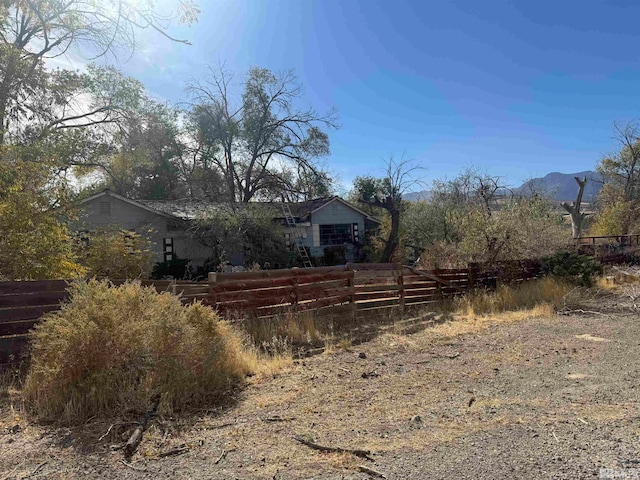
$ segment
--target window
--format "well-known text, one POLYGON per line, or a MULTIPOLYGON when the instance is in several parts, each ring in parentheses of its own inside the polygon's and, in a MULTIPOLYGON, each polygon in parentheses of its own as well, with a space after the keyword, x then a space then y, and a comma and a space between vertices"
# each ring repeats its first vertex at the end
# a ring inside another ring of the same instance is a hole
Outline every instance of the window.
POLYGON ((124 239, 124 243, 126 247, 128 255, 129 254, 134 254, 135 250, 135 238, 136 234, 134 230, 122 230, 122 232, 124 239))
POLYGON ((341 245, 347 243, 352 243, 353 239, 352 232, 352 224, 334 224, 330 225, 319 225, 320 237, 320 245, 341 245))
POLYGON ((166 262, 174 260, 173 238, 164 238, 163 241, 164 261, 166 262))
POLYGON ((111 205, 109 201, 101 201, 99 205, 99 211, 100 215, 107 215, 107 216, 111 215, 111 209, 110 207, 111 205))

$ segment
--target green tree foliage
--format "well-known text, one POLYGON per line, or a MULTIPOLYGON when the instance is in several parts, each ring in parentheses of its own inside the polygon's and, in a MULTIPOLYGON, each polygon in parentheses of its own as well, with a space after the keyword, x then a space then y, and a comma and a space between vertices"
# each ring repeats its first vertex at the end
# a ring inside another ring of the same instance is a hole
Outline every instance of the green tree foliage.
POLYGON ((618 235, 631 234, 640 232, 640 125, 636 122, 632 122, 625 125, 614 124, 615 137, 620 147, 619 151, 602 159, 596 168, 606 183, 598 196, 599 211, 591 231, 595 235, 618 235))
POLYGON ((192 228, 192 234, 205 245, 211 248, 212 253, 211 260, 214 267, 229 261, 235 254, 243 253, 245 266, 251 267, 256 264, 263 267, 267 264, 271 265, 290 266, 293 262, 293 253, 284 240, 284 233, 280 227, 273 223, 273 213, 270 209, 254 204, 245 205, 219 205, 200 217, 192 228))
POLYGON ((11 280, 58 278, 71 278, 84 273, 84 269, 76 261, 71 235, 65 224, 64 184, 58 185, 48 182, 47 167, 44 165, 5 158, 0 161, 0 278, 11 280))
POLYGON ((97 230, 84 234, 79 240, 79 261, 86 269, 87 275, 115 279, 129 279, 148 278, 155 264, 154 255, 151 249, 152 244, 148 238, 140 234, 114 227, 97 230))
POLYGON ((570 240, 570 232, 563 223, 561 214, 547 197, 536 193, 525 196, 516 196, 500 184, 499 180, 471 168, 451 181, 434 181, 430 202, 407 203, 401 224, 402 244, 407 260, 414 260, 418 256, 425 267, 442 267, 466 264, 470 262, 489 262, 512 259, 539 258, 550 254, 567 245, 570 240))
POLYGON ((568 251, 561 251, 544 259, 543 266, 543 272, 559 277, 568 279, 579 285, 588 287, 592 285, 593 277, 597 274, 602 272, 602 266, 595 260, 591 257, 579 255, 577 253, 568 251))
POLYGON ((131 113, 145 104, 142 85, 135 80, 125 77, 113 67, 89 65, 85 72, 48 69, 44 60, 62 55, 71 48, 91 59, 105 55, 112 58, 133 52, 137 30, 148 28, 170 38, 165 29, 166 19, 176 18, 185 23, 193 23, 199 11, 190 1, 179 1, 176 16, 159 14, 153 2, 137 2, 125 0, 76 0, 64 1, 38 0, 10 0, 0 4, 0 148, 0 181, 1 275, 11 278, 35 278, 68 277, 83 271, 75 262, 68 230, 65 224, 70 190, 66 176, 74 167, 90 168, 103 167, 114 153, 114 134, 126 125, 131 113))
MULTIPOLYGON (((138 2, 123 0, 71 0, 66 2, 46 0, 11 0, 3 3, 0 10, 0 143, 5 143, 5 134, 10 131, 12 122, 30 120, 48 102, 42 102, 43 94, 50 99, 47 94, 57 92, 60 97, 53 96, 55 106, 60 107, 60 99, 68 106, 68 91, 57 87, 78 84, 75 72, 61 71, 53 74, 44 68, 44 59, 62 55, 73 46, 94 59, 107 54, 115 57, 132 52, 135 47, 136 32, 142 28, 152 29, 169 38, 165 28, 167 17, 157 11, 153 2, 138 2)), ((109 85, 104 75, 109 76, 107 68, 102 77, 96 75, 97 85, 85 84, 88 90, 101 105, 94 109, 58 108, 46 122, 51 127, 70 123, 81 124, 84 119, 92 123, 101 122, 101 115, 112 109, 112 105, 101 102, 105 97, 100 93, 109 93, 109 85), (89 114, 95 114, 98 118, 90 118, 89 114)), ((189 24, 195 21, 199 12, 192 2, 180 1, 175 15, 181 22, 189 24)))
POLYGON ((76 170, 77 174, 92 175, 97 171, 104 174, 102 181, 95 185, 94 189, 108 188, 129 198, 166 199, 184 198, 190 196, 186 183, 186 177, 190 174, 184 169, 185 153, 185 145, 180 139, 182 132, 178 124, 180 114, 177 110, 150 100, 146 99, 129 109, 128 114, 111 137, 113 145, 107 154, 101 156, 97 163, 89 164, 90 168, 81 168, 76 170))

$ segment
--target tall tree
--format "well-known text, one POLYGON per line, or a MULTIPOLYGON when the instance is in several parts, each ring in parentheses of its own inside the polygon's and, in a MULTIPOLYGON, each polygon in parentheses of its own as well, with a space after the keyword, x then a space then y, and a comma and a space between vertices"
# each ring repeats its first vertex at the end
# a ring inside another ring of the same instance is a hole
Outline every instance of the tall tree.
POLYGON ((636 121, 625 124, 614 123, 614 139, 620 147, 619 151, 602 159, 597 168, 605 180, 605 182, 614 184, 620 189, 622 198, 625 201, 634 200, 640 198, 640 123, 636 121))
MULTIPOLYGON (((129 0, 9 0, 0 5, 0 144, 5 143, 5 138, 12 122, 28 119, 33 113, 27 100, 46 88, 46 72, 43 60, 62 55, 74 46, 92 59, 109 54, 116 57, 123 52, 128 55, 135 49, 136 31, 140 29, 153 29, 169 39, 186 43, 186 41, 173 38, 166 31, 166 21, 174 17, 187 25, 195 21, 199 12, 196 6, 188 0, 179 0, 176 14, 167 16, 158 12, 153 2, 141 2, 129 0)), ((69 109, 56 112, 55 124, 78 123, 78 113, 69 109)), ((96 114, 99 122, 100 115, 109 109, 110 105, 104 105, 97 111, 84 111, 81 118, 86 121, 93 118, 90 114, 96 114)))
POLYGON ((575 240, 581 236, 582 224, 586 216, 587 215, 581 212, 581 205, 585 187, 588 179, 585 176, 582 180, 578 177, 574 177, 579 189, 577 194, 576 201, 571 204, 564 202, 562 203, 562 207, 570 214, 572 227, 572 235, 575 240))
POLYGON ((403 201, 402 196, 412 187, 420 182, 413 177, 418 168, 411 161, 404 158, 396 160, 391 156, 387 161, 386 175, 381 178, 366 176, 357 177, 354 181, 354 189, 360 202, 371 207, 384 210, 390 215, 391 225, 380 260, 383 263, 390 262, 399 245, 400 218, 403 207, 403 201))
POLYGON ((165 199, 183 198, 188 195, 188 177, 192 173, 184 168, 183 162, 186 148, 181 139, 182 129, 179 124, 179 112, 172 108, 145 98, 135 108, 131 108, 110 135, 105 136, 111 146, 93 162, 81 162, 74 164, 83 167, 95 167, 75 169, 77 174, 94 174, 96 171, 103 174, 103 179, 95 185, 98 189, 107 187, 118 193, 132 198, 165 199))
POLYGON ((634 121, 626 124, 614 123, 614 138, 618 144, 619 151, 602 159, 596 168, 602 176, 605 184, 598 197, 600 212, 594 226, 594 232, 601 235, 626 234, 640 230, 640 122, 634 121))
POLYGON ((251 68, 242 86, 243 92, 239 100, 233 96, 232 75, 223 69, 212 71, 207 82, 192 84, 190 90, 194 99, 191 114, 193 122, 197 126, 195 143, 200 153, 198 160, 203 166, 219 171, 225 182, 226 193, 230 202, 248 202, 264 194, 272 196, 275 185, 291 185, 290 173, 296 170, 298 178, 302 176, 321 176, 325 173, 318 167, 318 159, 329 154, 329 137, 323 129, 337 127, 335 113, 319 114, 315 110, 299 108, 302 90, 294 74, 290 71, 279 75, 263 68, 251 68))
MULTIPOLYGON (((140 83, 125 77, 112 67, 89 66, 84 73, 47 69, 46 60, 63 54, 71 49, 88 57, 129 55, 135 48, 136 32, 140 29, 152 29, 173 40, 166 31, 166 17, 156 11, 155 2, 126 0, 6 0, 0 6, 0 232, 1 275, 22 278, 36 278, 71 275, 76 269, 63 210, 70 188, 64 174, 75 165, 92 166, 105 165, 104 158, 114 153, 110 140, 114 132, 123 125, 132 108, 139 106, 142 96, 140 83)), ((196 19, 197 8, 187 1, 180 1, 177 17, 188 24, 196 19)))

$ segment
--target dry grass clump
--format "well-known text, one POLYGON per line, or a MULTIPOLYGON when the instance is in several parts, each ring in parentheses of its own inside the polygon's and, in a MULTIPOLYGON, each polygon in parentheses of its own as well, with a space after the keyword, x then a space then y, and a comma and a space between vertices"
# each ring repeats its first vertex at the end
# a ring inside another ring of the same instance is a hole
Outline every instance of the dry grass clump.
POLYGON ((541 279, 528 281, 516 286, 501 286, 494 291, 477 292, 456 299, 453 303, 453 308, 447 312, 452 316, 451 320, 437 325, 427 330, 424 335, 430 339, 444 339, 466 334, 476 333, 496 325, 521 321, 533 318, 551 316, 564 304, 567 295, 576 289, 571 285, 552 277, 545 277, 541 279))
POLYGON ((640 283, 640 268, 636 267, 621 267, 615 266, 610 268, 605 276, 599 277, 596 283, 598 287, 609 290, 616 290, 616 286, 623 285, 640 283))
POLYGON ((242 338, 227 321, 222 321, 211 309, 198 303, 184 307, 177 296, 142 287, 137 283, 128 283, 115 287, 108 283, 92 280, 71 285, 71 300, 59 311, 48 315, 34 330, 31 340, 31 362, 23 392, 28 407, 41 418, 59 420, 65 423, 77 423, 93 416, 136 414, 148 410, 151 397, 161 393, 161 411, 170 412, 211 405, 224 400, 232 389, 250 372, 251 365, 256 363, 253 355, 244 349, 242 338))
POLYGON ((544 278, 525 282, 515 286, 501 285, 494 291, 486 291, 469 294, 456 300, 457 312, 466 316, 485 315, 511 311, 530 309, 547 305, 552 307, 560 304, 563 298, 572 288, 569 284, 553 277, 544 277, 544 278))
POLYGON ((318 316, 312 311, 304 312, 288 312, 281 315, 268 318, 256 318, 242 319, 240 323, 242 327, 250 336, 253 341, 256 345, 270 345, 274 343, 274 339, 292 344, 310 343, 321 340, 330 333, 331 327, 330 322, 318 316))

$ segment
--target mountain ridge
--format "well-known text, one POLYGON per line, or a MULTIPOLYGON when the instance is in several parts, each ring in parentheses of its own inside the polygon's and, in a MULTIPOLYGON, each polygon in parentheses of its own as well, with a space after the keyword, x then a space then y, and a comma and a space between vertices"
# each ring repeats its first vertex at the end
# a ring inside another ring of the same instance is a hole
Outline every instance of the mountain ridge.
MULTIPOLYGON (((575 200, 578 190, 578 186, 574 177, 582 178, 586 177, 587 181, 583 198, 584 202, 593 202, 596 198, 602 187, 602 177, 596 172, 592 170, 588 170, 574 173, 551 172, 543 177, 538 177, 528 180, 518 187, 512 189, 513 193, 522 194, 537 192, 535 191, 548 193, 554 201, 571 201, 575 200)), ((422 200, 427 201, 431 198, 431 190, 423 190, 421 191, 408 193, 402 196, 404 200, 413 201, 418 201, 422 200)))

